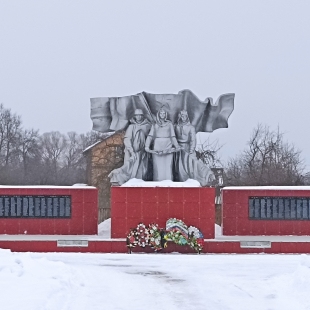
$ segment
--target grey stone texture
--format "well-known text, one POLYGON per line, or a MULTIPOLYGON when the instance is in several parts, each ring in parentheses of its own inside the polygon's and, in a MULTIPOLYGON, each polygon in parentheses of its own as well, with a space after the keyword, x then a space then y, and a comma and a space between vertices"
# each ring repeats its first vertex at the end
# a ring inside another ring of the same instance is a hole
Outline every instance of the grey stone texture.
POLYGON ((170 180, 182 182, 190 178, 199 181, 202 186, 210 185, 214 178, 212 170, 195 157, 196 131, 211 132, 216 129, 228 127, 228 118, 234 109, 234 94, 227 94, 221 95, 214 105, 211 97, 202 102, 188 89, 175 94, 156 95, 143 92, 133 96, 106 98, 91 98, 91 117, 93 121, 93 129, 101 132, 126 130, 124 140, 125 152, 124 163, 122 167, 113 170, 109 175, 112 184, 121 185, 133 178, 142 179, 146 181, 155 181, 170 180))

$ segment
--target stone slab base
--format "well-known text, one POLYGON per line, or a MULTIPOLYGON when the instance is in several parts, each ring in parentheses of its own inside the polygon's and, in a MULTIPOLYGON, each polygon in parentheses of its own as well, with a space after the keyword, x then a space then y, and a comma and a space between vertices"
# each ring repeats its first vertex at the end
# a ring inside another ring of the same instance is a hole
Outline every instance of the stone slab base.
MULTIPOLYGON (((14 252, 41 252, 45 253, 50 252, 65 252, 88 253, 128 253, 125 239, 93 240, 89 240, 86 246, 65 246, 67 247, 58 246, 58 240, 11 240, 0 240, 0 248, 4 249, 8 249, 14 252)), ((242 248, 241 242, 237 240, 233 241, 215 240, 205 240, 204 245, 203 253, 208 254, 252 254, 256 253, 277 254, 301 254, 303 253, 310 254, 310 241, 304 242, 298 242, 276 241, 271 243, 269 248, 242 248)), ((195 254, 194 250, 187 246, 179 246, 169 243, 167 248, 157 254, 158 255, 177 252, 187 254, 195 254)), ((154 253, 154 251, 149 248, 143 248, 137 247, 133 249, 133 253, 154 253)), ((85 241, 85 237, 81 239, 85 241)))

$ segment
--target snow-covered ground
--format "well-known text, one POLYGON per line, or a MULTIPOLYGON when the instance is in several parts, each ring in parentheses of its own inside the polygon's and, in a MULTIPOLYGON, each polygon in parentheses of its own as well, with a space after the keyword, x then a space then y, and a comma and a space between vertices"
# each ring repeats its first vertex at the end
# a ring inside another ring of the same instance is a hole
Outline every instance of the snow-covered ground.
POLYGON ((4 310, 34 310, 51 309, 59 310, 134 309, 164 309, 191 309, 195 310, 204 309, 268 310, 275 309, 287 310, 296 309, 301 310, 310 308, 310 257, 306 255, 211 255, 145 254, 95 254, 51 253, 47 254, 37 253, 14 253, 0 249, 0 308, 4 310))

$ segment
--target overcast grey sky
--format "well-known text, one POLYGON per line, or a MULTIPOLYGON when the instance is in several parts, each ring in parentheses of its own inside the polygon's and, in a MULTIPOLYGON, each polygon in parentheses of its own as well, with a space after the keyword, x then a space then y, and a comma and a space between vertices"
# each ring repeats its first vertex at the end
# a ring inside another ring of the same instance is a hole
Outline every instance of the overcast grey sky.
POLYGON ((24 127, 40 129, 40 133, 57 130, 61 132, 76 131, 80 133, 91 130, 89 97, 130 95, 143 91, 154 93, 175 93, 183 89, 190 89, 200 98, 213 97, 215 101, 221 93, 236 93, 234 111, 229 120, 229 128, 217 130, 209 136, 218 139, 223 144, 222 155, 224 159, 237 153, 243 149, 254 126, 260 122, 275 128, 279 125, 288 140, 303 150, 303 156, 310 168, 310 145, 307 138, 308 134, 310 107, 310 1, 261 0, 257 1, 207 1, 164 0, 150 1, 142 0, 106 1, 102 0, 68 1, 0 0, 0 102, 22 116, 24 127))

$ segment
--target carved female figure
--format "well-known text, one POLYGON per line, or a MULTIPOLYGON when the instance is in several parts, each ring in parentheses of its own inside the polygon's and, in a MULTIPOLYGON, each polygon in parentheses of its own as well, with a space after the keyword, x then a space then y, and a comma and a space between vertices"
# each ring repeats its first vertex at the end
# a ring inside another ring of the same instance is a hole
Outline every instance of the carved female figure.
POLYGON ((214 175, 210 168, 198 160, 195 155, 196 139, 196 134, 194 126, 191 123, 186 110, 181 110, 178 116, 178 120, 175 126, 176 139, 182 149, 179 153, 175 154, 174 159, 174 164, 176 176, 175 175, 176 181, 180 181, 183 182, 190 178, 199 181, 202 186, 209 185, 214 179, 214 175))
POLYGON ((175 136, 174 128, 170 120, 167 119, 167 113, 162 107, 157 113, 156 119, 156 123, 152 125, 151 129, 147 138, 145 145, 145 149, 147 152, 152 153, 153 165, 153 180, 156 181, 169 180, 173 180, 173 174, 172 169, 173 153, 180 150, 180 148, 175 136), (153 148, 150 149, 151 144, 153 144, 153 148))

